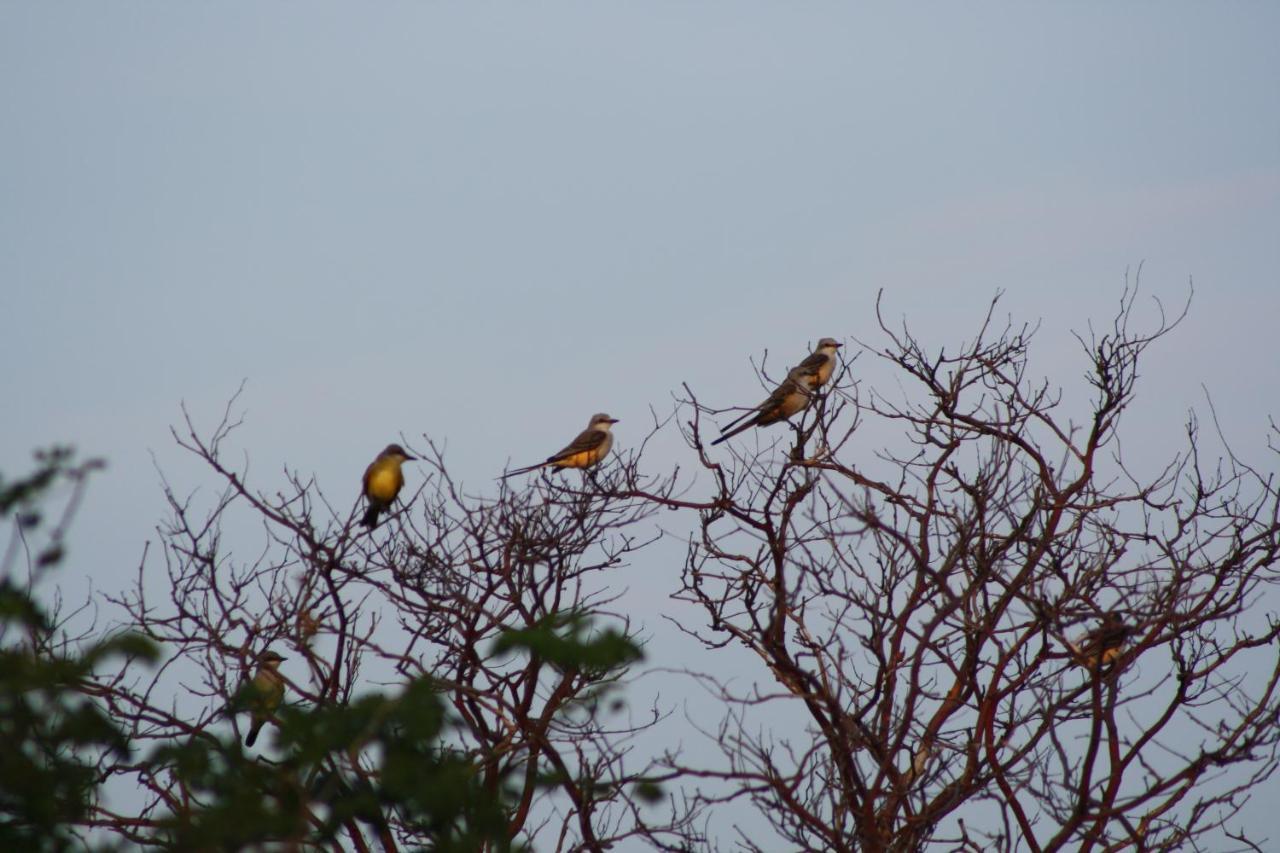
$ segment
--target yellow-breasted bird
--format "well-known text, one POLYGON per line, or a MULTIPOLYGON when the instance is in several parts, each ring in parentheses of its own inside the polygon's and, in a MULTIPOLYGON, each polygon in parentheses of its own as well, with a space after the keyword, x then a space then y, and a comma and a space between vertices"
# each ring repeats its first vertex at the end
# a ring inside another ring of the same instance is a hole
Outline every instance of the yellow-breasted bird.
POLYGON ((559 469, 585 469, 597 465, 610 451, 613 441, 611 426, 619 421, 605 413, 598 413, 592 416, 586 429, 577 435, 569 444, 542 462, 509 471, 504 474, 502 479, 546 467, 553 467, 559 469))
POLYGON ((285 658, 274 651, 268 650, 259 657, 258 669, 251 682, 252 695, 249 700, 252 717, 251 727, 245 740, 246 746, 253 746, 261 729, 279 707, 283 700, 285 692, 285 682, 279 671, 279 665, 285 658))
POLYGON ((402 462, 414 460, 399 444, 393 443, 388 445, 366 469, 363 476, 363 494, 368 503, 368 507, 361 521, 362 525, 369 528, 375 527, 380 514, 388 509, 398 495, 404 483, 403 473, 401 468, 402 462))
POLYGON ((1128 640, 1136 631, 1135 627, 1126 623, 1119 612, 1111 611, 1103 615, 1101 624, 1080 637, 1073 644, 1074 659, 1077 664, 1094 672, 1110 666, 1124 653, 1128 640))

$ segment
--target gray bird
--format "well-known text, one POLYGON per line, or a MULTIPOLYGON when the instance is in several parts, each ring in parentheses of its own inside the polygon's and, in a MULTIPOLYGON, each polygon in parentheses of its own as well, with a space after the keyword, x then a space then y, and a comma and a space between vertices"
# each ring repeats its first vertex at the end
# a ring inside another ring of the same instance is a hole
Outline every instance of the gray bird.
POLYGON ((600 463, 610 451, 613 441, 611 430, 612 425, 620 421, 604 413, 597 413, 591 417, 587 427, 566 446, 542 462, 509 471, 503 475, 502 479, 546 467, 553 467, 557 469, 587 469, 600 463))
POLYGON ((762 403, 731 421, 721 430, 721 436, 711 443, 717 445, 746 430, 758 426, 767 426, 784 421, 808 407, 816 391, 829 380, 837 363, 836 352, 842 345, 833 338, 826 337, 820 340, 814 352, 788 372, 787 376, 762 403))

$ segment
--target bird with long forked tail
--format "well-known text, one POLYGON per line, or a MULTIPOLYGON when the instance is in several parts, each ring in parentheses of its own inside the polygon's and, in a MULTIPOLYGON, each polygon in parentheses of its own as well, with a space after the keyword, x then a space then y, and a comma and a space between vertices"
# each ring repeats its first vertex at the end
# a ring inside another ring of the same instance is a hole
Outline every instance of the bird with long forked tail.
POLYGON ((842 345, 833 338, 826 337, 820 340, 816 349, 798 365, 790 370, 785 378, 762 403, 725 425, 720 436, 711 445, 717 445, 740 433, 757 426, 767 426, 785 421, 809 406, 816 391, 830 379, 837 362, 836 351, 842 345))
POLYGON ((813 394, 794 368, 764 401, 725 426, 720 437, 713 441, 711 445, 717 445, 740 433, 757 426, 767 426, 784 421, 808 407, 813 394))
POLYGON ((587 427, 566 446, 542 462, 509 471, 503 474, 502 479, 543 468, 551 467, 557 469, 588 469, 600 463, 608 454, 613 444, 612 425, 620 421, 604 413, 597 413, 591 417, 587 427))

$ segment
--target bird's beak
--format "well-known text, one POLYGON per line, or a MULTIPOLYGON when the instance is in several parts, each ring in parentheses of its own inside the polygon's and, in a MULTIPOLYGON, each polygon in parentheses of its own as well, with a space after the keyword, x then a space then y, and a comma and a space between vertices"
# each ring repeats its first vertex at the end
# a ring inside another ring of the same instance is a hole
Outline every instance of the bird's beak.
POLYGON ((611 418, 610 417, 609 422, 612 424, 618 423, 621 419, 611 418))

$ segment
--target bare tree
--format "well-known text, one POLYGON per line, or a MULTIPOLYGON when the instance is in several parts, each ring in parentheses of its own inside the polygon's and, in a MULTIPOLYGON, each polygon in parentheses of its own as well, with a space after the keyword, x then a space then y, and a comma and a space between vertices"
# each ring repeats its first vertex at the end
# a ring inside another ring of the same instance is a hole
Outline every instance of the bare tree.
MULTIPOLYGON (((1237 812, 1257 784, 1274 778, 1280 746, 1280 623, 1264 610, 1280 579, 1280 493, 1273 478, 1230 452, 1209 460, 1205 448, 1222 439, 1188 417, 1184 448, 1153 473, 1125 461, 1120 438, 1144 356, 1182 320, 1157 307, 1151 331, 1138 331, 1135 288, 1126 288, 1111 324, 1081 337, 1089 398, 1079 406, 1029 368, 1034 328, 996 321, 995 300, 974 337, 956 350, 931 349, 907 328, 879 319, 880 344, 865 343, 786 431, 752 431, 711 452, 702 436, 709 409, 689 387, 677 405, 682 433, 698 462, 700 484, 641 474, 644 445, 587 474, 537 474, 518 490, 505 483, 487 498, 463 490, 430 439, 422 447, 426 478, 372 534, 355 529, 356 510, 334 507, 316 484, 293 472, 283 493, 261 494, 224 449, 237 424, 231 412, 205 437, 189 423, 174 437, 218 478, 219 496, 206 508, 170 489, 161 553, 145 557, 134 589, 114 598, 128 628, 159 643, 170 657, 154 672, 125 666, 84 683, 135 744, 214 743, 245 726, 243 685, 265 649, 286 652, 287 700, 277 716, 280 751, 216 753, 292 817, 265 836, 294 845, 395 849, 439 841, 441 828, 498 823, 464 845, 598 851, 627 842, 670 850, 708 849, 728 842, 747 850, 906 851, 923 849, 1076 850, 1262 849, 1239 832, 1237 812), (687 671, 717 703, 691 720, 722 748, 722 762, 694 762, 679 752, 643 755, 638 740, 665 717, 657 706, 632 715, 614 707, 638 648, 612 569, 646 555, 658 511, 693 531, 674 596, 705 616, 660 628, 687 632, 712 660, 747 657, 752 675, 687 671), (389 785, 424 800, 403 774, 437 759, 452 775, 426 799, 449 800, 449 784, 486 795, 497 811, 427 814, 385 794, 389 785), (410 698, 365 702, 372 687, 427 684, 451 715, 417 742, 383 726, 410 698), (250 559, 227 547, 256 527, 266 539, 250 559), (302 714, 363 708, 359 726, 338 715, 304 727, 302 714), (305 766, 306 732, 328 732, 327 747, 305 766), (882 384, 857 381, 853 361, 888 373, 882 384)), ((188 753, 103 754, 99 775, 136 785, 136 802, 99 801, 89 824, 137 842, 174 837, 226 795, 191 771, 188 753)))
POLYGON ((995 323, 995 301, 976 337, 956 351, 931 350, 907 329, 879 320, 884 343, 862 346, 864 356, 882 360, 898 380, 895 393, 857 387, 851 370, 775 446, 718 461, 703 443, 704 417, 716 413, 687 392, 685 437, 714 484, 691 542, 678 597, 705 610, 706 624, 687 630, 709 649, 743 648, 762 664, 754 688, 735 690, 718 677, 698 676, 727 709, 720 726, 707 732, 722 744, 725 763, 716 769, 668 758, 671 771, 721 783, 702 792, 704 806, 747 798, 786 844, 741 833, 742 848, 847 851, 941 849, 1058 850, 1169 849, 1260 849, 1239 835, 1234 818, 1245 797, 1276 770, 1280 624, 1258 608, 1280 578, 1280 497, 1272 474, 1256 470, 1233 455, 1208 462, 1198 420, 1187 422, 1185 449, 1151 477, 1129 469, 1121 455, 1118 427, 1135 394, 1140 359, 1182 319, 1163 314, 1149 333, 1135 331, 1135 288, 1127 288, 1111 327, 1081 338, 1093 403, 1077 417, 1063 410, 1061 395, 1027 369, 1033 328, 995 323), (869 432, 890 439, 874 454, 854 439, 869 432))
MULTIPOLYGON (((371 687, 428 679, 452 711, 452 725, 441 749, 466 766, 468 779, 504 806, 502 836, 514 844, 536 841, 539 849, 600 851, 632 836, 663 845, 687 846, 697 840, 690 811, 660 793, 664 777, 652 760, 633 760, 628 743, 662 718, 659 709, 624 714, 618 687, 639 651, 625 613, 611 610, 618 596, 607 584, 608 573, 653 541, 640 524, 658 504, 619 496, 629 491, 671 498, 673 481, 642 477, 634 454, 594 473, 536 476, 529 488, 485 498, 467 494, 451 479, 439 448, 426 442, 424 483, 372 534, 355 525, 357 513, 331 505, 317 484, 287 471, 288 491, 269 496, 250 487, 246 466, 229 464, 225 447, 237 426, 232 402, 220 424, 206 437, 188 419, 176 442, 202 460, 221 482, 220 496, 204 510, 166 486, 172 516, 161 529, 163 553, 145 558, 133 590, 110 600, 127 614, 127 627, 157 642, 170 654, 166 665, 143 676, 124 668, 91 687, 140 747, 213 737, 231 724, 240 737, 249 717, 233 713, 255 661, 267 648, 286 653, 287 707, 344 708, 371 687), (266 533, 259 555, 245 561, 227 546, 224 531, 247 520, 266 533), (165 578, 155 584, 156 558, 164 562, 165 578)), ((123 810, 99 805, 95 823, 135 842, 154 838, 219 795, 194 789, 178 762, 142 755, 128 761, 103 760, 103 777, 135 784, 146 796, 123 810)), ((387 756, 356 735, 346 750, 329 755, 296 783, 303 792, 338 786, 327 808, 313 796, 281 797, 279 807, 298 809, 291 841, 304 846, 331 837, 337 810, 388 783, 387 756)), ((363 850, 440 843, 438 829, 374 798, 342 818, 332 843, 363 850)), ((271 765, 276 759, 262 754, 243 766, 271 765)))

